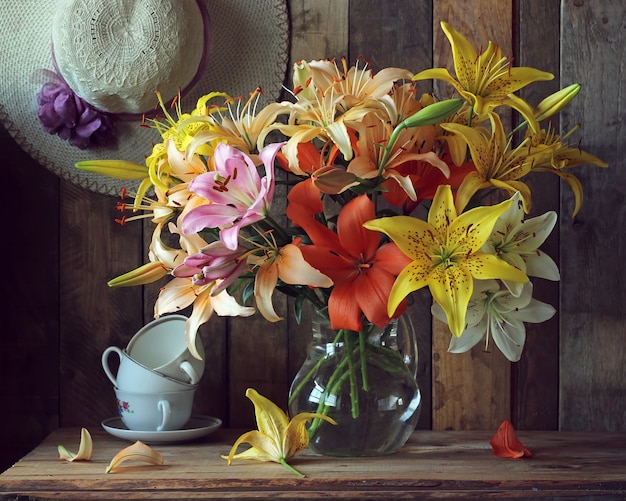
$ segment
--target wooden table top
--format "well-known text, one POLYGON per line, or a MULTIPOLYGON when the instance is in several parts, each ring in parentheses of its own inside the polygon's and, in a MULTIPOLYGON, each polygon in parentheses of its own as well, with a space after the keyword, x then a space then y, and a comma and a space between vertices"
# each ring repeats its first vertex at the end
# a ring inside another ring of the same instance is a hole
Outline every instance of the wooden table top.
POLYGON ((230 466, 219 456, 227 453, 240 431, 222 429, 200 440, 183 444, 151 445, 164 456, 164 466, 154 466, 136 462, 127 462, 123 471, 106 475, 105 469, 115 454, 131 443, 110 435, 101 429, 91 429, 95 451, 90 461, 69 463, 58 459, 57 444, 63 444, 70 450, 77 451, 80 432, 79 428, 63 428, 54 432, 35 449, 0 476, 0 499, 222 499, 267 497, 319 499, 333 497, 344 499, 388 498, 393 499, 457 498, 474 499, 497 498, 581 498, 624 499, 626 495, 626 433, 518 432, 518 438, 534 453, 532 458, 504 459, 493 456, 488 442, 492 434, 488 432, 450 431, 417 431, 397 454, 372 458, 338 458, 316 455, 308 449, 301 452, 290 462, 307 476, 302 480, 279 464, 253 461, 237 461, 230 466))

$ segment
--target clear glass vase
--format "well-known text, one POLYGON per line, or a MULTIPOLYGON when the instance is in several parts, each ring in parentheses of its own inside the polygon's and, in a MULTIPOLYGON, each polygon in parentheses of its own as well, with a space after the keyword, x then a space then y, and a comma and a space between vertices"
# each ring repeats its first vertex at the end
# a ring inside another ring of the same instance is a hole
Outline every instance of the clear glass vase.
POLYGON ((290 390, 289 409, 292 416, 300 412, 318 412, 333 418, 337 426, 316 418, 309 427, 310 447, 313 451, 330 456, 374 456, 394 453, 405 443, 415 428, 421 411, 421 394, 415 378, 417 369, 417 344, 414 330, 409 316, 405 314, 382 328, 365 323, 361 332, 331 329, 326 310, 314 310, 312 320, 313 338, 307 358, 293 380, 290 390))

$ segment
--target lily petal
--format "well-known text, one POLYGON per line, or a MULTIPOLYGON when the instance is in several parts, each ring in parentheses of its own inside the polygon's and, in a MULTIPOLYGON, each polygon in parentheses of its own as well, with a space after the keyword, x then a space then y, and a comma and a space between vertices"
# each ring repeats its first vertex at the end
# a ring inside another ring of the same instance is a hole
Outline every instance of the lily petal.
POLYGON ((122 463, 132 460, 139 461, 154 465, 160 465, 164 464, 164 460, 161 454, 147 445, 140 441, 137 441, 133 444, 123 449, 116 454, 107 467, 105 471, 107 474, 119 471, 122 463))
POLYGON ((505 420, 500 426, 490 441, 493 454, 498 457, 505 458, 520 458, 524 456, 531 457, 532 453, 529 449, 522 445, 516 435, 515 430, 510 420, 505 420))
POLYGON ((83 460, 87 461, 91 459, 93 448, 92 438, 88 430, 84 426, 81 430, 81 435, 79 449, 76 454, 70 452, 62 445, 58 445, 58 451, 61 460, 65 460, 69 462, 83 460))

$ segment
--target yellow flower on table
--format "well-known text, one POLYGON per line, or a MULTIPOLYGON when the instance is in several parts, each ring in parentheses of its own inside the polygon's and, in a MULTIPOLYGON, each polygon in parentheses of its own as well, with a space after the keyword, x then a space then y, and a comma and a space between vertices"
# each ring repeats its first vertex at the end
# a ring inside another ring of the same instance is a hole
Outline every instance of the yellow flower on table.
POLYGON ((287 463, 297 452, 305 448, 309 442, 309 437, 306 427, 306 423, 316 418, 323 419, 331 423, 336 424, 334 420, 322 414, 314 413, 299 413, 290 420, 286 413, 270 400, 251 388, 246 389, 246 395, 254 404, 258 429, 247 432, 240 436, 233 445, 229 454, 222 457, 228 460, 229 466, 235 459, 250 459, 264 461, 270 461, 279 463, 303 478, 305 476, 287 463), (237 454, 237 448, 244 443, 250 444, 251 448, 237 454))

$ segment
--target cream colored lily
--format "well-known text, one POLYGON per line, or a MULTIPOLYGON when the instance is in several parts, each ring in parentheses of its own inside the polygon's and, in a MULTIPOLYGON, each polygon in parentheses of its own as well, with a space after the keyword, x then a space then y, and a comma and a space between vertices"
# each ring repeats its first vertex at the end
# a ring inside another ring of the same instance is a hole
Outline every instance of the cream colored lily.
POLYGON ((445 311, 450 330, 456 337, 460 336, 465 328, 467 307, 473 290, 473 279, 498 279, 528 282, 526 274, 494 255, 479 251, 490 235, 497 220, 512 204, 511 199, 494 206, 480 206, 457 216, 450 185, 439 185, 426 221, 408 216, 396 216, 372 220, 364 224, 365 228, 380 231, 389 236, 406 255, 414 260, 402 270, 393 285, 388 302, 388 311, 390 316, 407 295, 427 285, 434 299, 445 311))
POLYGON ((272 295, 279 279, 287 284, 314 287, 331 287, 334 281, 313 267, 305 260, 297 243, 290 243, 279 249, 275 246, 267 248, 262 256, 251 255, 248 259, 249 263, 259 267, 255 277, 254 290, 255 301, 258 309, 265 319, 272 322, 284 319, 276 313, 272 303, 272 295))
POLYGON ((307 174, 299 168, 298 145, 312 141, 317 138, 323 141, 330 139, 339 149, 346 160, 350 160, 353 155, 347 128, 344 122, 344 116, 339 114, 338 105, 343 97, 332 89, 325 93, 321 89, 316 89, 315 98, 310 101, 305 100, 300 96, 295 96, 300 99, 297 103, 291 104, 292 116, 287 124, 277 124, 266 129, 266 133, 275 128, 279 130, 289 138, 282 150, 289 162, 290 170, 297 175, 303 176, 307 174))
POLYGON ((315 88, 325 90, 334 87, 343 98, 340 104, 340 109, 344 112, 358 105, 368 98, 379 99, 389 94, 395 82, 403 80, 410 80, 414 74, 405 69, 393 67, 384 68, 375 73, 370 68, 368 62, 363 59, 357 59, 356 65, 348 67, 346 58, 341 58, 341 67, 338 66, 336 60, 319 60, 306 63, 298 69, 298 80, 306 87, 306 83, 302 81, 303 76, 311 79, 311 85, 315 88))
POLYGON ((182 123, 185 125, 210 119, 212 125, 210 129, 199 132, 192 140, 189 145, 189 149, 194 150, 200 144, 224 142, 250 155, 263 149, 263 142, 267 133, 267 129, 273 125, 279 115, 289 113, 289 108, 283 103, 271 103, 258 110, 258 103, 262 93, 261 89, 257 88, 244 103, 243 97, 233 98, 228 98, 222 107, 218 108, 210 118, 204 117, 193 117, 182 123))
POLYGON ((246 307, 241 305, 224 290, 213 296, 213 292, 219 285, 219 281, 211 282, 205 285, 194 285, 191 278, 173 278, 161 289, 155 304, 154 313, 155 319, 166 313, 179 312, 188 306, 193 305, 192 313, 186 322, 185 331, 187 344, 192 355, 199 359, 203 359, 195 348, 195 341, 199 327, 208 321, 214 313, 220 316, 251 316, 256 310, 252 307, 246 307))
POLYGON ((513 67, 510 59, 502 54, 500 47, 490 40, 487 49, 479 54, 464 36, 455 30, 447 22, 441 22, 441 26, 451 45, 453 56, 456 79, 452 77, 446 68, 436 68, 424 70, 413 77, 414 80, 424 80, 433 79, 442 80, 452 85, 474 110, 479 115, 485 113, 498 106, 507 106, 517 110, 526 119, 533 130, 538 129, 532 108, 524 101, 512 95, 516 91, 535 81, 551 80, 555 77, 550 73, 528 67, 513 67))
POLYGON ((121 464, 131 460, 144 462, 153 465, 164 465, 164 460, 161 454, 147 445, 140 441, 136 441, 135 443, 119 451, 110 462, 105 471, 107 474, 116 472, 121 469, 121 464))
MULTIPOLYGON (((114 278, 107 283, 111 287, 123 287, 150 284, 166 276, 177 266, 183 262, 187 254, 184 250, 173 248, 164 244, 161 237, 163 227, 163 223, 158 223, 153 233, 149 251, 149 257, 150 261, 136 269, 114 278)), ((198 236, 201 241, 197 243, 201 247, 208 244, 198 236)), ((170 229, 171 233, 177 232, 175 225, 171 224, 170 229)), ((181 244, 184 240, 181 237, 181 244)))
POLYGON ((87 461, 91 459, 93 448, 92 438, 88 430, 84 426, 81 430, 81 434, 79 448, 76 454, 70 452, 62 445, 58 445, 59 459, 70 462, 82 460, 87 461))
POLYGON ((269 399, 261 395, 255 389, 247 388, 246 395, 254 404, 256 419, 258 430, 253 430, 245 433, 237 439, 227 456, 222 456, 231 465, 233 460, 246 459, 277 462, 299 476, 304 478, 304 475, 286 462, 305 447, 310 443, 306 424, 316 418, 322 419, 334 425, 337 424, 333 419, 322 414, 314 413, 299 413, 290 420, 287 414, 269 399), (251 448, 237 454, 237 448, 244 443, 250 444, 251 448))

